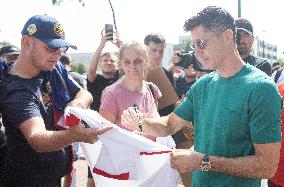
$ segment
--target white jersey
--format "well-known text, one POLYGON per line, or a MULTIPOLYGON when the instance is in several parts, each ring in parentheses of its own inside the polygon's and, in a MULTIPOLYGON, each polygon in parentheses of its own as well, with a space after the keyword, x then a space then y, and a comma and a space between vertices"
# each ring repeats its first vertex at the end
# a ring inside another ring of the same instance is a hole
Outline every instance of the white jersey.
MULTIPOLYGON (((111 187, 115 186, 128 187, 176 187, 178 180, 178 172, 170 167, 170 153, 172 149, 159 143, 150 140, 131 132, 125 130, 115 125, 112 129, 99 136, 99 141, 93 144, 80 143, 91 170, 95 182, 97 187, 111 187)), ((69 113, 85 121, 91 128, 100 128, 106 126, 102 122, 102 117, 95 111, 88 109, 83 109, 71 107, 68 107, 65 114, 67 120, 69 113)))

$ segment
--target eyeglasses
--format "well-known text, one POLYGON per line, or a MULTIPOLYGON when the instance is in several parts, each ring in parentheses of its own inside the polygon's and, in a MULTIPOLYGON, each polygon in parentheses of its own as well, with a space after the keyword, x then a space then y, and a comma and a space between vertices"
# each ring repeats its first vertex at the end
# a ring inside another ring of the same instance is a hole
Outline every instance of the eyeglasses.
POLYGON ((65 53, 66 53, 69 48, 70 47, 55 47, 47 46, 46 48, 49 53, 54 53, 58 52, 59 49, 60 51, 60 52, 64 54, 65 53))
POLYGON ((204 50, 207 44, 207 41, 206 40, 198 39, 196 41, 191 43, 190 46, 193 50, 196 50, 196 48, 201 49, 203 50, 203 48, 204 50))

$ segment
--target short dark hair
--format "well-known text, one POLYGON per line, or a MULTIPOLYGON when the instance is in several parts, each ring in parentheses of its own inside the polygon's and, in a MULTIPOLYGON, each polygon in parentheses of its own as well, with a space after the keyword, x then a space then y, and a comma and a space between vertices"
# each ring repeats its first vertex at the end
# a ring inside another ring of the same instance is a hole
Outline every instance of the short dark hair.
POLYGON ((13 45, 7 45, 3 46, 0 50, 0 56, 7 54, 8 55, 12 55, 16 54, 14 55, 19 55, 20 51, 21 50, 17 47, 13 45))
POLYGON ((63 63, 65 65, 69 65, 73 62, 70 61, 72 61, 70 56, 66 55, 67 54, 62 54, 62 55, 59 61, 63 63))
POLYGON ((207 33, 208 31, 212 32, 218 36, 222 33, 227 29, 231 29, 233 32, 235 38, 236 34, 236 26, 234 22, 234 19, 229 12, 224 9, 220 7, 212 6, 208 6, 194 16, 189 19, 185 21, 184 27, 183 27, 186 32, 190 31, 194 28, 198 26, 202 26, 207 33))
POLYGON ((165 43, 165 39, 161 34, 157 33, 150 33, 152 34, 148 34, 144 39, 144 44, 148 46, 150 43, 151 42, 155 43, 156 44, 165 43))

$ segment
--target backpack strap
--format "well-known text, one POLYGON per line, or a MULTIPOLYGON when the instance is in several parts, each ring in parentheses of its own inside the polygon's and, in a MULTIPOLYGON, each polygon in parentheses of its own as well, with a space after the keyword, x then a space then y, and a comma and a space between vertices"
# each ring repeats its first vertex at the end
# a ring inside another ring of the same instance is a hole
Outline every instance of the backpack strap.
POLYGON ((149 88, 154 99, 156 100, 155 97, 153 85, 150 83, 146 83, 146 86, 149 88))
POLYGON ((274 81, 276 84, 283 70, 283 68, 281 68, 278 70, 277 71, 274 78, 274 81))

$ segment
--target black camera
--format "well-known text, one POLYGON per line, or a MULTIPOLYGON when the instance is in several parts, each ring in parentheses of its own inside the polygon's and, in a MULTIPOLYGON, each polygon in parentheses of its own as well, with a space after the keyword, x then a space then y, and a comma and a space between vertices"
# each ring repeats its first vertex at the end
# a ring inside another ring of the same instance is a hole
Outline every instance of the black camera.
POLYGON ((181 51, 176 54, 176 55, 180 57, 181 58, 179 62, 180 63, 178 63, 174 65, 179 66, 183 68, 187 68, 188 66, 192 64, 194 69, 197 71, 210 72, 212 71, 207 69, 196 59, 196 58, 194 54, 194 51, 184 52, 186 51, 181 51))
POLYGON ((179 57, 180 57, 180 61, 176 64, 174 65, 179 66, 183 68, 187 68, 189 65, 194 64, 195 59, 194 52, 187 52, 181 51, 175 54, 179 57))

